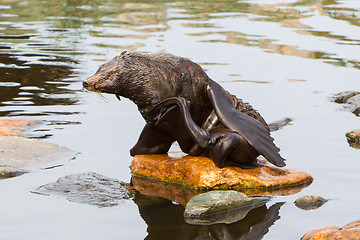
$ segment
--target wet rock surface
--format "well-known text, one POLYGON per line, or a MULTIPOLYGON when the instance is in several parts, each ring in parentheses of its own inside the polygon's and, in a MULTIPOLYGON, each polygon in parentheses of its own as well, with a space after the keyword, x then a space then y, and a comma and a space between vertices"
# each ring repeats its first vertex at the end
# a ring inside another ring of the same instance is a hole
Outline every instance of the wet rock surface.
POLYGON ((356 129, 351 131, 350 130, 347 134, 346 132, 346 136, 349 141, 356 142, 360 142, 360 129, 356 129))
POLYGON ((332 101, 338 103, 343 104, 344 108, 349 111, 350 111, 356 115, 357 116, 359 116, 360 114, 360 92, 354 91, 344 91, 346 92, 341 92, 335 95, 331 98, 332 101))
POLYGON ((306 233, 301 239, 302 240, 338 240, 342 239, 355 240, 360 240, 360 220, 356 220, 342 227, 332 226, 325 227, 320 229, 313 230, 306 233))
POLYGON ((3 178, 16 176, 34 169, 50 167, 54 166, 54 163, 74 158, 76 154, 75 152, 67 148, 58 146, 58 145, 34 139, 29 139, 21 137, 11 136, 0 136, 0 177, 3 178))
POLYGON ((299 198, 294 201, 296 202, 294 202, 297 207, 304 210, 312 210, 320 208, 323 204, 325 204, 328 200, 323 198, 323 197, 315 195, 308 195, 300 197, 299 198))
POLYGON ((31 120, 20 120, 4 119, 0 119, 0 136, 20 136, 22 132, 23 132, 32 125, 35 124, 35 121, 31 120))
POLYGON ((99 207, 110 207, 118 205, 124 202, 125 199, 130 199, 134 197, 134 192, 128 183, 122 182, 116 179, 111 178, 92 172, 76 174, 61 177, 55 182, 40 186, 34 193, 46 195, 53 195, 65 197, 68 201, 92 205, 99 207))
POLYGON ((258 160, 265 166, 252 169, 243 169, 236 167, 230 167, 218 168, 210 159, 205 157, 183 156, 179 154, 154 154, 152 155, 139 155, 135 156, 131 164, 132 174, 136 176, 151 178, 163 181, 182 184, 194 189, 241 189, 245 188, 274 189, 296 186, 311 182, 313 178, 308 173, 300 171, 284 168, 279 168, 269 164, 264 160, 258 160))
POLYGON ((357 129, 350 131, 346 133, 346 136, 349 146, 357 149, 360 149, 360 129, 357 129))
POLYGON ((277 121, 270 123, 269 126, 271 132, 279 130, 288 125, 291 125, 291 122, 294 120, 291 118, 286 117, 286 118, 281 119, 277 121))
POLYGON ((214 224, 221 223, 231 223, 236 222, 246 217, 247 213, 254 208, 264 204, 271 198, 265 197, 259 197, 249 198, 243 193, 232 190, 227 191, 216 190, 218 191, 212 191, 194 196, 187 204, 184 213, 185 220, 189 223, 193 224, 204 225, 214 224), (231 214, 231 210, 237 210, 235 215, 233 211, 231 214))

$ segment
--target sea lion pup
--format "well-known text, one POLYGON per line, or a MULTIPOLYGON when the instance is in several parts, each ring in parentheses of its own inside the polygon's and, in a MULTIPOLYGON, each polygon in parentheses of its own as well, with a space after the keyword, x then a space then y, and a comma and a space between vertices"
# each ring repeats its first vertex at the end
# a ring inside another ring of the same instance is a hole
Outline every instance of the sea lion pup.
POLYGON ((210 79, 200 66, 188 59, 165 53, 143 54, 124 51, 110 61, 101 65, 95 74, 84 81, 82 86, 91 91, 115 94, 120 100, 120 96, 131 99, 137 106, 146 123, 137 143, 130 151, 131 156, 142 154, 162 154, 167 153, 172 143, 177 140, 182 151, 190 155, 210 157, 218 167, 235 166, 246 168, 259 166, 256 160, 257 156, 262 155, 269 161, 277 166, 284 167, 285 163, 273 141, 267 124, 260 114, 249 105, 229 93, 214 81, 210 79))

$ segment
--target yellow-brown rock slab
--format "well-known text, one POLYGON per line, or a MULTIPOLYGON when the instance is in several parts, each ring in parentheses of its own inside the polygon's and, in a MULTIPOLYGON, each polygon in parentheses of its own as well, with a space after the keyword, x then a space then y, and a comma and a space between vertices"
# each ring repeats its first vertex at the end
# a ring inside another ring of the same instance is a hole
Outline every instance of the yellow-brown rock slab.
POLYGON ((266 166, 252 169, 243 169, 236 167, 228 167, 220 168, 216 167, 212 160, 206 157, 199 157, 177 154, 155 154, 151 155, 136 155, 133 160, 130 167, 133 175, 143 177, 157 179, 163 181, 181 184, 194 189, 232 189, 255 188, 272 189, 296 186, 311 182, 313 179, 311 175, 305 172, 284 168, 279 168, 272 165, 266 161, 260 159, 258 160, 266 166))
POLYGON ((0 136, 19 136, 19 133, 25 128, 35 122, 32 120, 25 120, 7 119, 0 119, 0 136))
MULTIPOLYGON (((182 205, 185 207, 187 203, 193 196, 209 191, 210 190, 198 190, 189 188, 186 186, 178 184, 166 182, 154 179, 146 178, 142 177, 132 176, 131 181, 132 186, 138 191, 142 194, 147 196, 154 197, 159 197, 170 200, 177 203, 182 205)), ((303 188, 307 187, 310 183, 306 184, 302 184, 295 187, 275 189, 253 188, 249 188, 238 190, 245 194, 249 197, 255 196, 284 195, 292 195, 300 192, 303 188)))
POLYGON ((325 227, 320 229, 310 231, 305 234, 301 239, 302 240, 332 240, 343 239, 360 240, 360 220, 356 220, 342 227, 332 226, 325 227))

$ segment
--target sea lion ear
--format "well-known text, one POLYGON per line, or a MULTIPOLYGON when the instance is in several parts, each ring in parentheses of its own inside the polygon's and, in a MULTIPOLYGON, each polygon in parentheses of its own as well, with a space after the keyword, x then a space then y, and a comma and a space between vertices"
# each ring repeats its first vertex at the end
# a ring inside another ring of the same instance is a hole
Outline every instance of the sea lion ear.
POLYGON ((127 52, 126 50, 122 52, 118 55, 120 56, 124 56, 127 52))

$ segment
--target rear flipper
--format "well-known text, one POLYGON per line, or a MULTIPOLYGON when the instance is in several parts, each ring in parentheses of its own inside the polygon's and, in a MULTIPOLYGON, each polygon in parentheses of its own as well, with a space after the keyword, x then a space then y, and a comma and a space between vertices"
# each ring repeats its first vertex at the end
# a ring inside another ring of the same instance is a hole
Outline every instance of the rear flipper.
MULTIPOLYGON (((184 98, 178 97, 175 97, 164 100, 151 109, 148 114, 155 117, 152 118, 156 121, 155 125, 161 123, 167 114, 168 114, 173 110, 178 107, 180 111, 181 116, 179 116, 184 122, 184 124, 191 136, 195 143, 199 144, 203 148, 208 147, 211 142, 211 138, 209 132, 204 130, 197 125, 193 120, 190 113, 189 108, 189 104, 184 98)), ((172 124, 171 122, 166 124, 172 124)))
POLYGON ((216 143, 212 146, 209 147, 209 155, 217 167, 221 168, 225 166, 234 166, 244 168, 253 168, 263 166, 256 162, 256 158, 260 155, 243 137, 236 133, 228 132, 230 133, 214 134, 213 133, 212 138, 217 139, 216 143))
POLYGON ((177 97, 179 98, 170 98, 156 105, 149 113, 157 124, 163 124, 164 118, 175 109, 174 106, 179 108, 181 116, 178 116, 185 122, 183 124, 191 135, 195 143, 193 147, 186 152, 192 155, 202 155, 209 156, 213 161, 217 167, 221 168, 225 166, 235 166, 243 168, 249 168, 258 167, 255 160, 259 153, 240 135, 228 129, 221 127, 214 132, 213 127, 219 123, 215 112, 211 113, 201 128, 193 121, 190 114, 188 102, 183 98, 177 97), (203 128, 207 129, 209 131, 205 131, 203 128))
POLYGON ((230 101, 227 92, 218 84, 216 82, 210 81, 207 89, 209 97, 215 110, 216 114, 220 120, 221 123, 227 128, 237 133, 243 137, 252 147, 256 149, 258 153, 262 155, 269 161, 277 166, 281 167, 285 166, 285 159, 280 156, 279 152, 279 148, 276 147, 270 134, 263 124, 251 117, 238 111, 233 105, 230 101))

